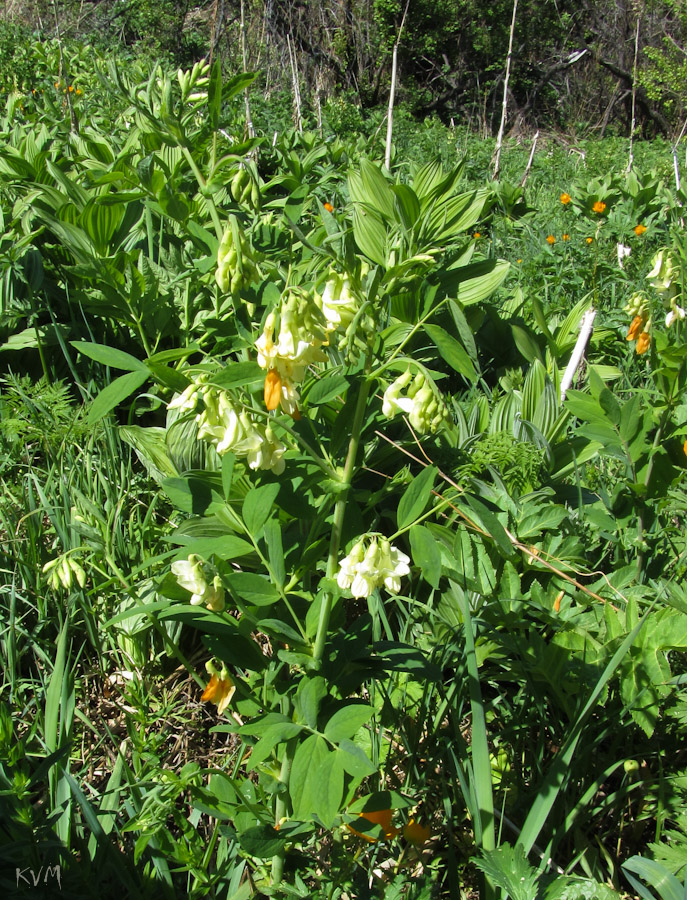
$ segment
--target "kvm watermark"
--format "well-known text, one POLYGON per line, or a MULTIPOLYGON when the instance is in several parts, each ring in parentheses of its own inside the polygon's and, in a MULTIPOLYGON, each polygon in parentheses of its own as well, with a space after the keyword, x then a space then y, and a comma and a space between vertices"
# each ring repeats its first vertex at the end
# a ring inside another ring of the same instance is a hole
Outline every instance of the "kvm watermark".
POLYGON ((61 891, 61 866, 57 865, 53 866, 41 866, 37 871, 31 868, 22 868, 16 867, 16 884, 18 888, 21 885, 24 889, 29 888, 36 888, 41 884, 47 884, 49 880, 52 884, 56 881, 61 891))

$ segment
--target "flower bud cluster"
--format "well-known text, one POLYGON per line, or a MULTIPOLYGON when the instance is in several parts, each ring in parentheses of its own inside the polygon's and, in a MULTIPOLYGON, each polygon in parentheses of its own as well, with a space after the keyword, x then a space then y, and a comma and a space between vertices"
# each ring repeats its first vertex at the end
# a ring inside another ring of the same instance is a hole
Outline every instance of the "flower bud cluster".
POLYGON ((184 70, 180 68, 177 73, 177 78, 181 91, 182 101, 192 103, 201 102, 207 99, 207 88, 209 81, 210 66, 204 59, 195 64, 191 70, 184 70))
POLYGON ((269 410, 280 407, 289 414, 297 414, 299 398, 297 385, 301 383, 309 366, 314 363, 326 361, 326 356, 321 347, 327 344, 326 319, 311 297, 304 292, 296 289, 291 289, 282 301, 279 313, 279 329, 275 340, 277 317, 274 311, 268 314, 262 334, 256 342, 258 364, 267 371, 265 386, 265 403, 269 410))
POLYGON ((358 540, 354 545, 347 556, 341 559, 337 582, 341 590, 350 590, 354 598, 366 598, 377 588, 386 587, 391 593, 398 593, 401 584, 400 578, 410 573, 409 557, 391 545, 387 538, 377 534, 373 534, 358 540))
POLYGON ((276 474, 281 474, 285 468, 284 454, 287 448, 276 436, 270 424, 254 423, 247 410, 238 410, 228 393, 205 383, 203 375, 196 382, 190 385, 168 405, 168 409, 178 409, 188 414, 196 409, 198 400, 202 399, 205 408, 195 417, 198 428, 198 438, 212 443, 220 456, 230 451, 240 458, 246 458, 250 469, 270 470, 276 474))
POLYGON ((80 588, 84 588, 86 581, 86 574, 80 563, 72 556, 66 553, 46 563, 43 567, 42 571, 47 576, 49 585, 53 590, 57 590, 60 586, 66 590, 70 590, 75 579, 80 588))
POLYGON ((246 167, 241 165, 233 177, 230 186, 230 191, 233 198, 237 204, 248 206, 257 211, 260 206, 260 192, 258 183, 255 181, 246 167))
POLYGON ((186 560, 178 560, 172 563, 171 570, 180 586, 190 592, 192 596, 190 601, 191 605, 199 605, 204 604, 210 611, 219 612, 225 608, 225 593, 219 576, 215 575, 211 584, 207 580, 201 559, 196 554, 190 554, 186 560))
POLYGON ((400 412, 407 413, 411 427, 419 433, 436 432, 447 417, 447 410, 433 383, 427 379, 421 370, 413 377, 409 368, 393 382, 384 393, 382 411, 387 418, 391 418, 400 412))
POLYGON ((258 272, 250 246, 237 223, 228 225, 225 230, 218 249, 217 266, 215 278, 220 289, 235 296, 248 287, 250 283, 258 278, 258 272))

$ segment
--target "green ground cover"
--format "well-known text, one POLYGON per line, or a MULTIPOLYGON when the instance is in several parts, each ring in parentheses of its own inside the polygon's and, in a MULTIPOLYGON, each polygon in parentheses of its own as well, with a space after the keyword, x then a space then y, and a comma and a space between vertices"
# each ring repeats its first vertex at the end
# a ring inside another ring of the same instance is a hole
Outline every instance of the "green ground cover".
POLYGON ((46 43, 33 51, 29 83, 9 83, 0 125, 0 367, 1 574, 0 883, 12 895, 38 873, 44 896, 294 897, 679 898, 684 892, 687 851, 685 510, 687 451, 684 200, 667 143, 636 144, 630 173, 627 141, 574 142, 542 136, 524 189, 529 143, 505 146, 500 181, 489 179, 493 144, 432 120, 416 124, 399 112, 390 172, 384 169, 381 118, 362 119, 354 134, 332 116, 321 132, 280 127, 255 98, 255 138, 245 132, 244 93, 254 82, 200 65, 178 73, 145 61, 46 43), (595 314, 585 353, 567 381, 566 370, 590 314, 595 314))

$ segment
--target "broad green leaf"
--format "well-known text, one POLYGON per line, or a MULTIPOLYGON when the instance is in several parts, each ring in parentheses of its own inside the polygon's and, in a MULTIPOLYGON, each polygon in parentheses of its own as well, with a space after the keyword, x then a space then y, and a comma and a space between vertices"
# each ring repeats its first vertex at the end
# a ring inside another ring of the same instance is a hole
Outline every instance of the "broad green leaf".
POLYGON ((477 381, 477 374, 470 358, 462 345, 442 328, 436 325, 426 324, 424 328, 430 338, 436 346, 444 360, 457 372, 473 383, 477 381))
POLYGON ((402 795, 395 791, 391 790, 383 790, 369 793, 356 799, 347 808, 347 812, 354 814, 391 809, 396 810, 406 808, 412 804, 402 795))
POLYGON ((209 383, 227 390, 234 387, 242 387, 247 388, 257 384, 262 384, 265 379, 265 371, 258 366, 257 362, 238 362, 231 363, 224 368, 211 374, 208 379, 209 383))
POLYGON ((480 302, 489 298, 505 279, 510 267, 508 262, 501 260, 484 260, 442 272, 439 278, 440 284, 446 295, 456 299, 464 307, 480 302))
POLYGON ((268 859, 273 857, 281 851, 285 844, 286 840, 272 825, 262 824, 247 829, 238 833, 238 840, 241 847, 244 852, 259 859, 268 859))
POLYGON ((480 501, 476 498, 466 494, 466 500, 477 519, 477 524, 482 526, 486 532, 490 535, 505 555, 509 557, 514 555, 516 552, 503 526, 499 521, 495 513, 490 510, 480 501))
POLYGON ((344 739, 339 742, 337 752, 342 768, 349 774, 357 778, 364 778, 374 774, 377 770, 363 750, 349 739, 344 739))
POLYGON ((344 784, 342 760, 338 751, 327 750, 326 754, 322 758, 313 775, 318 787, 315 793, 315 803, 314 810, 326 829, 331 829, 340 810, 343 797, 343 790, 344 784))
POLYGON ((537 340, 531 331, 527 328, 517 325, 511 325, 511 329, 514 341, 519 351, 526 360, 531 363, 538 360, 542 363, 542 352, 537 340))
POLYGON ((212 490, 208 479, 198 476, 182 476, 165 479, 162 484, 162 488, 175 506, 182 511, 202 516, 212 501, 212 490))
POLYGON ((106 415, 147 381, 150 376, 146 368, 145 371, 132 371, 118 377, 99 393, 90 407, 86 420, 88 424, 93 424, 106 415))
POLYGON ((255 552, 252 544, 242 538, 232 534, 227 534, 219 536, 205 536, 197 538, 186 535, 177 534, 172 537, 177 543, 181 543, 184 548, 186 556, 194 554, 206 560, 213 556, 220 560, 226 561, 251 555, 255 552))
POLYGON ((289 792, 291 797, 293 809, 293 816, 304 821, 310 821, 316 809, 317 803, 317 793, 323 789, 317 776, 322 762, 329 753, 324 738, 316 734, 312 734, 299 744, 294 754, 289 785, 289 792))
POLYGON ((302 679, 298 687, 295 698, 295 708, 298 718, 313 730, 317 728, 318 715, 321 702, 327 694, 327 686, 323 677, 318 676, 302 679))
POLYGON ((355 240, 361 252, 374 262, 386 267, 389 262, 386 247, 386 240, 387 234, 385 226, 377 214, 358 205, 354 208, 353 219, 353 232, 355 240))
POLYGON ((249 760, 249 768, 254 769, 268 757, 272 752, 275 746, 288 740, 296 736, 303 730, 303 726, 292 722, 282 722, 273 724, 266 729, 255 746, 252 749, 249 760))
POLYGON ((272 483, 253 488, 249 491, 244 500, 242 508, 242 516, 248 532, 256 539, 274 507, 274 504, 280 488, 278 483, 272 483))
POLYGON ((86 356, 106 366, 131 372, 148 372, 145 362, 124 351, 101 344, 82 341, 70 341, 71 345, 86 356))
POLYGON ((370 706, 355 703, 348 705, 340 709, 331 716, 324 730, 325 737, 332 742, 336 742, 353 737, 360 728, 370 720, 374 711, 370 706))
MULTIPOLYGON (((659 861, 639 856, 634 856, 621 865, 626 874, 631 873, 638 875, 648 884, 655 889, 661 900, 684 900, 685 891, 679 880, 659 861)), ((638 889, 642 887, 635 880, 631 879, 634 887, 638 889)), ((642 892, 642 896, 654 896, 642 892)))
POLYGON ((340 374, 331 374, 321 378, 308 390, 305 398, 310 405, 317 405, 326 403, 340 395, 345 395, 349 387, 349 383, 347 378, 340 374))
POLYGON ((265 577, 258 574, 241 572, 233 572, 227 579, 234 593, 247 604, 257 606, 266 606, 274 604, 280 599, 280 595, 276 587, 265 577))
POLYGON ((441 554, 435 539, 429 530, 421 524, 411 526, 409 534, 412 554, 414 563, 421 569, 424 578, 433 588, 438 588, 441 575, 441 554))
POLYGON ((417 196, 413 190, 406 184, 391 185, 391 189, 395 195, 395 207, 398 219, 406 230, 410 231, 412 229, 420 215, 420 204, 417 196))
POLYGON ((175 477, 179 474, 167 451, 166 440, 166 429, 157 427, 144 428, 136 425, 121 426, 118 430, 122 439, 132 447, 152 478, 160 483, 166 478, 175 477))
POLYGON ((270 519, 265 523, 263 531, 264 535, 264 539, 267 546, 270 569, 272 575, 277 586, 283 587, 285 580, 285 566, 281 525, 274 519, 270 519))
POLYGON ((435 479, 438 469, 434 466, 426 466, 413 480, 406 490, 398 505, 397 514, 397 527, 402 530, 415 521, 424 511, 430 500, 435 479))

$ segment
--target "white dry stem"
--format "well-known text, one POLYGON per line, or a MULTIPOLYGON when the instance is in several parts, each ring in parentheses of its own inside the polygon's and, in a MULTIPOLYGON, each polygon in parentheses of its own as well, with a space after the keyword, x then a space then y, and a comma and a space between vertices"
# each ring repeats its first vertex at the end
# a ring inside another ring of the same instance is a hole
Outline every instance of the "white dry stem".
POLYGON ((393 48, 392 59, 392 69, 390 90, 387 117, 387 128, 385 154, 385 166, 389 171, 391 159, 391 148, 393 128, 393 111, 395 96, 397 76, 397 63, 398 49, 410 0, 407 0, 405 8, 396 41, 393 48))
POLYGON ((583 316, 580 326, 580 331, 572 354, 563 376, 560 387, 561 393, 561 403, 565 398, 566 394, 572 383, 573 378, 582 359, 588 342, 592 333, 594 320, 596 316, 596 310, 590 309, 583 316))
POLYGON ((502 106, 502 111, 494 158, 494 167, 493 176, 494 180, 498 179, 500 171, 500 157, 505 127, 507 114, 508 91, 515 25, 518 0, 514 0, 511 26, 509 38, 509 42, 504 81, 504 90, 502 106))

